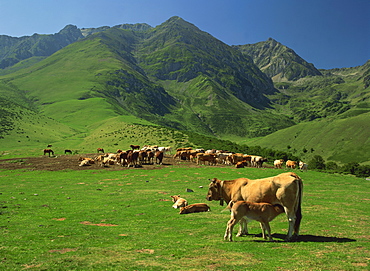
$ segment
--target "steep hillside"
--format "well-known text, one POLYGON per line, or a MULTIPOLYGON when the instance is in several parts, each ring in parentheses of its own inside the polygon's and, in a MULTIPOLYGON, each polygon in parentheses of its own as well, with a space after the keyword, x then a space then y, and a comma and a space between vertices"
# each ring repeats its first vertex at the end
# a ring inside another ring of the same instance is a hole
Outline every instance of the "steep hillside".
POLYGON ((309 76, 321 75, 320 71, 315 68, 313 64, 307 62, 296 54, 293 50, 285 46, 270 37, 267 41, 251 44, 236 46, 235 47, 245 54, 251 57, 256 65, 266 74, 275 81, 290 81, 309 76))
POLYGON ((308 162, 314 155, 320 155, 327 161, 335 161, 343 164, 351 162, 356 162, 360 163, 365 162, 369 163, 370 159, 370 127, 369 123, 370 117, 370 107, 368 107, 367 112, 356 116, 343 119, 334 120, 326 119, 317 121, 302 123, 279 131, 262 138, 246 142, 250 145, 255 145, 284 151, 288 151, 308 162))
MULTIPOLYGON (((34 148, 35 153, 51 143, 59 148, 74 148, 80 150, 91 150, 102 144, 112 149, 134 143, 143 144, 148 143, 170 145, 192 144, 180 130, 249 144, 249 139, 269 135, 266 139, 252 140, 253 144, 286 151, 287 145, 300 157, 304 148, 332 160, 341 162, 370 160, 366 154, 360 152, 361 159, 356 160, 356 155, 347 149, 357 150, 367 143, 368 129, 362 129, 370 111, 369 62, 359 67, 318 71, 288 48, 271 39, 255 45, 229 46, 178 17, 173 17, 155 28, 146 24, 124 25, 109 27, 78 29, 70 25, 56 35, 47 35, 45 40, 39 34, 14 40, 7 37, 0 52, 32 52, 27 59, 16 58, 17 64, 0 70, 0 98, 1 108, 0 152, 12 148, 18 150, 18 145, 34 148), (329 144, 335 135, 325 129, 330 127, 340 133, 345 147, 340 148, 329 144), (289 133, 295 133, 294 140, 287 137, 289 133), (55 44, 48 45, 51 39, 56 39, 55 44), (351 127, 351 133, 347 133, 345 127, 351 127), (282 130, 288 127, 293 130, 282 130)), ((24 58, 28 54, 18 54, 24 58)), ((304 156, 312 153, 305 151, 304 156)))
POLYGON ((225 44, 178 17, 174 17, 155 28, 124 29, 123 26, 110 28, 104 31, 98 31, 60 50, 51 56, 31 66, 3 76, 2 83, 18 93, 27 93, 27 99, 32 102, 29 106, 50 117, 76 129, 80 129, 97 121, 123 114, 143 118, 150 122, 182 130, 190 130, 210 135, 223 136, 233 135, 240 136, 250 136, 263 135, 294 124, 286 117, 268 113, 262 110, 271 106, 266 94, 273 94, 275 90, 271 80, 264 74, 247 58, 238 51, 225 44), (82 123, 79 118, 86 113, 89 117, 82 123))

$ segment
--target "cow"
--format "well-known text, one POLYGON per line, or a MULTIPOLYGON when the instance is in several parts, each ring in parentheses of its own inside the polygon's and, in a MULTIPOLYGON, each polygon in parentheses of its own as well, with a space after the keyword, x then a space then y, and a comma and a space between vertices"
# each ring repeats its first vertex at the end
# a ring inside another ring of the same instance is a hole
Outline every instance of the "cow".
POLYGON ((80 167, 85 166, 90 166, 91 165, 89 161, 90 160, 82 160, 79 165, 80 167))
POLYGON ((232 241, 232 234, 234 226, 243 218, 260 222, 261 227, 262 231, 262 237, 266 240, 266 229, 268 234, 270 242, 274 240, 271 235, 271 229, 269 224, 275 217, 284 212, 284 208, 280 205, 273 205, 269 203, 256 203, 244 201, 239 201, 235 202, 231 201, 230 202, 227 208, 231 210, 231 218, 227 223, 226 232, 225 230, 224 240, 232 241))
POLYGON ((183 207, 181 207, 180 210, 179 214, 186 214, 190 213, 205 212, 210 211, 210 207, 207 204, 203 203, 196 203, 183 207))
POLYGON ((278 160, 275 160, 274 163, 274 168, 281 169, 284 162, 284 160, 282 159, 278 160))
POLYGON ((299 169, 302 171, 307 171, 308 167, 309 166, 305 163, 301 161, 299 163, 299 169))
POLYGON ((118 164, 122 166, 128 165, 127 156, 128 158, 128 152, 126 151, 122 151, 118 154, 117 163, 118 164))
POLYGON ((102 152, 100 153, 104 153, 104 149, 102 148, 97 148, 97 153, 102 152))
POLYGON ((147 156, 148 156, 146 151, 144 151, 140 150, 138 156, 139 163, 142 165, 142 164, 146 162, 147 156))
POLYGON ((48 153, 49 157, 52 155, 50 154, 54 155, 54 154, 53 150, 49 149, 44 149, 43 151, 45 156, 46 153, 48 153))
POLYGON ((188 203, 186 199, 180 197, 180 195, 175 195, 170 197, 173 199, 171 200, 175 203, 171 206, 176 209, 181 207, 185 207, 188 206, 188 203))
POLYGON ((84 161, 84 160, 88 161, 89 164, 94 164, 95 162, 95 160, 91 158, 83 157, 79 157, 78 161, 84 161))
POLYGON ((297 165, 296 161, 288 160, 286 162, 286 168, 295 169, 297 165))
POLYGON ((138 145, 130 145, 130 148, 133 150, 140 150, 140 146, 138 145))
POLYGON ((133 167, 137 167, 138 165, 138 160, 139 152, 137 151, 132 151, 130 150, 127 155, 127 163, 129 168, 131 164, 133 167))
POLYGON ((262 158, 264 157, 252 155, 251 158, 251 162, 252 166, 256 167, 257 168, 261 168, 263 163, 263 162, 267 162, 267 158, 262 158))
POLYGON ((162 151, 157 151, 156 150, 155 155, 156 164, 162 164, 163 159, 164 155, 162 151))
POLYGON ((211 165, 216 165, 216 155, 214 154, 208 154, 202 153, 198 153, 196 156, 198 166, 199 164, 200 166, 200 162, 203 162, 204 165, 206 160, 207 162, 208 160, 208 164, 211 165))
POLYGON ((243 168, 248 166, 248 163, 245 161, 241 161, 243 162, 237 162, 235 166, 237 168, 243 168))
POLYGON ((153 164, 154 163, 153 161, 155 154, 153 151, 149 150, 145 151, 147 152, 147 161, 149 164, 153 164))
POLYGON ((189 152, 192 150, 179 150, 181 151, 177 151, 175 155, 174 154, 173 159, 177 158, 178 157, 180 158, 178 159, 185 160, 190 160, 191 153, 189 152))
POLYGON ((72 151, 68 149, 65 149, 64 152, 65 154, 70 153, 68 154, 72 154, 72 151))
POLYGON ((81 157, 77 160, 80 161, 79 167, 80 165, 80 167, 85 166, 89 166, 93 164, 95 164, 95 163, 94 159, 90 158, 87 158, 81 157))
MULTIPOLYGON (((219 200, 222 206, 224 202, 237 201, 241 200, 258 203, 263 202, 269 203, 274 205, 279 204, 283 207, 288 219, 289 227, 286 240, 294 240, 299 234, 300 223, 302 218, 301 207, 303 188, 303 183, 301 178, 296 174, 292 172, 286 172, 275 176, 262 179, 252 180, 245 178, 240 178, 226 181, 222 181, 216 178, 211 180, 206 198, 208 201, 219 200)), ((245 219, 242 219, 238 234, 240 236, 248 234, 246 223, 245 219)))

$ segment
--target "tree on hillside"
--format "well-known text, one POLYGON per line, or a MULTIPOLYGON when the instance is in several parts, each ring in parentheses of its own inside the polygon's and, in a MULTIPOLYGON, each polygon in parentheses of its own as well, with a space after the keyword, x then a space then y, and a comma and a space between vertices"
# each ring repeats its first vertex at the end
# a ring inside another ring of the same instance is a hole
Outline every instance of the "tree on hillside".
POLYGON ((325 169, 325 161, 320 155, 316 155, 309 161, 308 165, 309 163, 310 168, 317 169, 325 169))

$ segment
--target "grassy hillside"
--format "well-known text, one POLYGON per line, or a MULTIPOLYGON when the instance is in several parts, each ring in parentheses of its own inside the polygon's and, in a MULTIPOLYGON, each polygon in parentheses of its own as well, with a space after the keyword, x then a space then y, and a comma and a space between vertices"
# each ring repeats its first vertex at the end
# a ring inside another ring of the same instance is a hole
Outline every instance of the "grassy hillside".
POLYGON ((302 123, 279 131, 265 137, 246 142, 247 144, 254 145, 292 152, 306 161, 310 159, 315 155, 320 155, 327 161, 336 161, 341 163, 358 162, 365 162, 369 163, 370 159, 370 127, 369 123, 370 117, 370 109, 365 113, 355 116, 342 119, 327 119, 318 121, 302 123))
MULTIPOLYGON (((174 134, 173 129, 244 143, 288 151, 293 150, 300 157, 303 150, 303 157, 319 154, 328 159, 344 163, 351 161, 361 162, 370 161, 363 146, 369 133, 364 127, 370 107, 369 76, 369 63, 359 67, 344 69, 322 70, 319 76, 307 76, 295 81, 274 82, 253 64, 250 58, 234 48, 225 44, 178 17, 173 17, 156 28, 124 29, 117 27, 102 29, 70 45, 48 57, 35 57, 27 59, 0 72, 0 99, 2 116, 0 134, 1 151, 19 153, 22 148, 27 148, 36 154, 48 144, 54 144, 60 153, 66 148, 89 152, 99 146, 113 150, 117 147, 124 148, 131 144, 155 144, 176 146, 183 144, 192 144, 181 132, 174 134), (272 133, 298 123, 302 124, 291 127, 295 139, 272 133), (340 139, 349 146, 344 148, 339 140, 334 147, 330 144, 337 141, 338 135, 325 129, 329 127, 341 134, 340 139), (248 140, 272 134, 265 139, 248 140), (345 127, 351 127, 352 133, 347 133, 345 127)), ((294 59, 298 57, 288 48, 279 46, 263 53, 284 62, 285 52, 294 59)), ((304 62, 307 68, 313 67, 304 62)))

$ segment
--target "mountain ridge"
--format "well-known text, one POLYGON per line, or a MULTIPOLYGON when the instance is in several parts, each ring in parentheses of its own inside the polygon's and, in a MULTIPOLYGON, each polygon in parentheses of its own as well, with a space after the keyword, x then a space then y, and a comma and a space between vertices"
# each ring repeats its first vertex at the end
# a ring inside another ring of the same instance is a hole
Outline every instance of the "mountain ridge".
MULTIPOLYGON (((0 94, 38 114, 46 116, 61 124, 59 140, 64 138, 62 127, 69 126, 77 142, 81 142, 80 136, 91 136, 95 133, 103 134, 95 127, 97 123, 111 122, 115 130, 119 131, 120 121, 137 122, 142 121, 179 130, 185 130, 214 137, 239 141, 264 136, 299 123, 328 118, 337 119, 366 114, 369 104, 368 77, 369 63, 357 68, 332 70, 320 70, 319 74, 307 75, 299 68, 293 81, 282 77, 274 81, 254 63, 253 56, 248 55, 238 47, 228 45, 180 18, 175 16, 154 28, 146 24, 124 25, 85 30, 86 36, 74 35, 79 39, 48 56, 32 57, 4 70, 0 79, 0 94)), ((274 46, 275 54, 263 51, 263 55, 270 55, 270 59, 286 59, 283 53, 287 51, 291 55, 293 50, 286 49, 275 41, 269 40, 274 46)), ((79 29, 74 26, 69 26, 60 31, 62 36, 79 29)), ((5 129, 2 135, 5 141, 10 130, 5 129)), ((13 123, 5 124, 3 128, 11 128, 13 123)), ((13 139, 23 137, 12 133, 13 139)), ((13 117, 9 114, 7 121, 12 122, 13 117)), ((117 144, 129 140, 121 138, 117 144)), ((263 62, 264 67, 268 66, 270 62, 263 62)), ((296 56, 299 62, 305 63, 296 56)))

